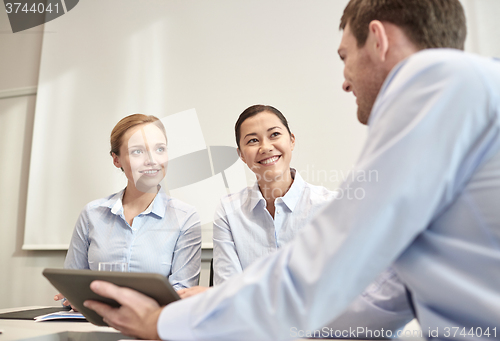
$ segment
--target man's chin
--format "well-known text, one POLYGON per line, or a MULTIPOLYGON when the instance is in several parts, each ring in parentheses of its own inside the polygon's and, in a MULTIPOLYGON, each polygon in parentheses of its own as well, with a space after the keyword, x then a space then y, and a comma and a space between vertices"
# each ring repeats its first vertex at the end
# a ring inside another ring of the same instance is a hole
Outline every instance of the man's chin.
POLYGON ((359 106, 357 112, 357 117, 360 123, 364 125, 367 125, 368 120, 370 115, 370 111, 366 112, 368 111, 361 109, 359 106))

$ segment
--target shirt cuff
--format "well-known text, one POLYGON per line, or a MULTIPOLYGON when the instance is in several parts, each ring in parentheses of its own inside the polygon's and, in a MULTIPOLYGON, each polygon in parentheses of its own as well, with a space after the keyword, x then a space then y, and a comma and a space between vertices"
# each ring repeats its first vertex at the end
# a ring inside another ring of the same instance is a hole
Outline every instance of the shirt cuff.
POLYGON ((193 300, 179 300, 164 307, 159 317, 157 324, 157 330, 158 334, 162 340, 195 340, 191 330, 189 321, 190 317, 191 306, 190 303, 193 300))

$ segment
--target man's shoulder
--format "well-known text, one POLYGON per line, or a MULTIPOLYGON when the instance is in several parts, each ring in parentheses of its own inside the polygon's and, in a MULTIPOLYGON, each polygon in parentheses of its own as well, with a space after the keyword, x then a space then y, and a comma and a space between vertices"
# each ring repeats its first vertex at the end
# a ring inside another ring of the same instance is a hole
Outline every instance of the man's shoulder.
POLYGON ((437 49, 427 49, 417 52, 401 63, 399 71, 409 77, 418 73, 425 73, 427 77, 436 77, 450 76, 458 78, 477 73, 478 70, 490 63, 493 63, 493 59, 455 49, 447 48, 439 48, 437 49))
POLYGON ((466 58, 472 54, 467 53, 461 50, 450 48, 430 48, 428 49, 424 49, 420 51, 415 53, 408 58, 409 61, 416 61, 423 62, 427 64, 437 63, 445 61, 452 62, 455 60, 460 60, 466 58))
POLYGON ((491 58, 484 57, 454 49, 441 49, 427 49, 417 52, 401 62, 393 68, 387 77, 380 91, 380 95, 387 96, 399 97, 403 91, 409 91, 413 92, 420 89, 429 89, 431 85, 434 89, 443 88, 451 89, 450 86, 466 93, 471 92, 484 91, 485 88, 489 86, 485 80, 500 75, 500 63, 496 62, 491 58))

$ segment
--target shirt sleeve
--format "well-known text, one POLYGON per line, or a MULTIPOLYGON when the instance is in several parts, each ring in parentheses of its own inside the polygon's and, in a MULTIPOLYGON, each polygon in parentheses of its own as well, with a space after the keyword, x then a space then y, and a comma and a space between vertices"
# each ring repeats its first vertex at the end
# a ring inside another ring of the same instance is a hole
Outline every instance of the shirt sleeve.
POLYGON ((214 272, 214 285, 218 285, 233 276, 242 272, 243 271, 233 238, 229 221, 221 200, 216 210, 213 226, 213 240, 214 272))
POLYGON ((398 330, 402 328, 415 317, 409 304, 405 286, 391 267, 378 276, 376 280, 367 287, 362 294, 357 297, 339 317, 326 325, 327 329, 323 336, 331 337, 338 335, 360 338, 368 337, 371 335, 367 331, 379 331, 384 330, 387 336, 387 331, 391 331, 391 335, 395 335, 398 330))
POLYGON ((88 205, 82 211, 79 216, 75 225, 70 244, 65 260, 64 264, 64 268, 75 269, 90 269, 88 259, 88 252, 90 243, 89 236, 89 223, 88 205))
POLYGON ((173 257, 171 274, 169 280, 173 287, 177 290, 198 285, 199 278, 201 267, 201 228, 199 215, 194 208, 186 214, 186 218, 182 224, 181 224, 179 236, 176 242, 173 257))
POLYGON ((400 256, 437 215, 453 201, 461 184, 474 172, 472 159, 482 157, 485 151, 473 147, 482 145, 479 140, 488 137, 487 129, 492 126, 490 112, 476 103, 488 103, 488 90, 469 64, 452 58, 431 58, 425 55, 414 55, 403 69, 399 66, 389 75, 373 108, 368 138, 361 156, 353 170, 357 176, 351 176, 342 184, 339 196, 318 213, 293 241, 274 254, 256 261, 242 273, 203 294, 171 304, 164 308, 158 323, 158 331, 161 338, 183 340, 268 340, 293 338, 290 329, 309 330, 323 326, 338 317, 360 293, 400 256), (179 311, 187 312, 180 316, 179 311))

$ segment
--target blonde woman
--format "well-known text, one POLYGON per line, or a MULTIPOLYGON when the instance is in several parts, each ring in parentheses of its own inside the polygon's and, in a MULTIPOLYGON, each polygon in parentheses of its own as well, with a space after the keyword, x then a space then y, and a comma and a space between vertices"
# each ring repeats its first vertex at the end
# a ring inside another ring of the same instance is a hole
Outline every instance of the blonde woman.
MULTIPOLYGON (((201 236, 200 219, 194 208, 176 199, 169 197, 161 188, 160 181, 165 177, 168 158, 167 151, 167 139, 164 127, 158 117, 135 114, 126 117, 117 123, 111 134, 111 154, 114 166, 122 169, 127 179, 127 186, 121 191, 104 198, 93 201, 86 205, 78 218, 64 265, 65 268, 97 270, 99 262, 120 262, 127 263, 129 272, 151 272, 165 275, 176 290, 191 287, 198 284, 201 264, 201 236)), ((60 294, 55 296, 56 300, 63 298, 60 294)))

